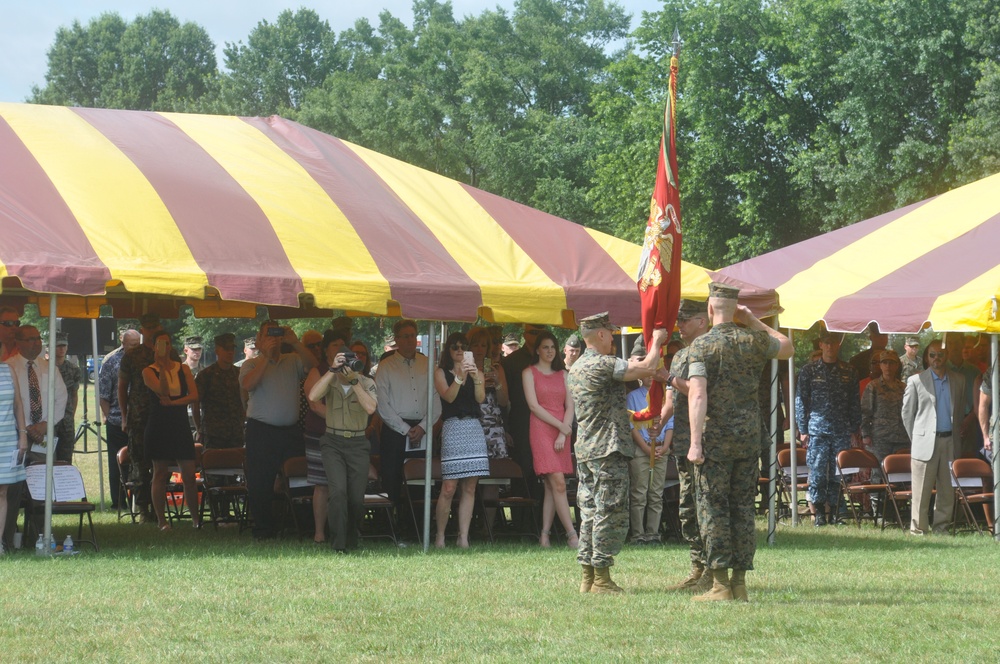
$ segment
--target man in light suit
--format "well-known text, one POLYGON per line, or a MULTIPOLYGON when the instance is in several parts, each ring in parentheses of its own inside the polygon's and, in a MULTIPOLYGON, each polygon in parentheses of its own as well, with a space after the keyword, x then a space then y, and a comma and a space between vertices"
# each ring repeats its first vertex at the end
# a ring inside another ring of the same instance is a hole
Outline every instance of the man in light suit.
POLYGON ((929 368, 907 379, 902 406, 902 419, 911 441, 911 462, 913 501, 910 532, 916 536, 928 533, 928 510, 932 491, 936 486, 937 490, 933 519, 933 530, 938 533, 946 531, 952 518, 954 498, 950 475, 950 462, 954 460, 961 440, 960 429, 965 402, 965 381, 962 375, 947 368, 947 355, 940 340, 930 342, 928 349, 929 368))

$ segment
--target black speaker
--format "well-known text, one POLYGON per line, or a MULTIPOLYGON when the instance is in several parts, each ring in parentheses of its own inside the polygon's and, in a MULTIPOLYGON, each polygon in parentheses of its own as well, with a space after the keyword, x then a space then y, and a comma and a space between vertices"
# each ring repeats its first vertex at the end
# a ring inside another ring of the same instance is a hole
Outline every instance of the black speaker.
MULTIPOLYGON (((91 337, 91 319, 81 319, 61 318, 59 327, 61 332, 68 335, 68 354, 82 357, 91 355, 93 348, 91 337)), ((118 346, 116 322, 113 318, 98 318, 97 323, 97 342, 98 354, 103 355, 118 346)))

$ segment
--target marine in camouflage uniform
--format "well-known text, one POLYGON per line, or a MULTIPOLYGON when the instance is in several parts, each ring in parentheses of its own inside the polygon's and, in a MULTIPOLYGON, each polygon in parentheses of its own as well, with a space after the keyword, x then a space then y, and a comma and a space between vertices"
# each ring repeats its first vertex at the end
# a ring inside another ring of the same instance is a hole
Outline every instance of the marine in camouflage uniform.
MULTIPOLYGON (((666 404, 660 420, 673 414, 674 430, 672 446, 672 453, 675 457, 678 475, 679 489, 678 515, 682 537, 689 546, 691 569, 689 576, 679 583, 668 587, 669 590, 695 590, 698 582, 703 577, 705 567, 704 546, 699 527, 694 478, 694 464, 687 459, 691 436, 687 394, 677 387, 688 380, 688 356, 689 348, 685 347, 675 353, 669 369, 668 381, 671 397, 672 413, 667 412, 666 404)), ((708 330, 707 302, 682 299, 676 323, 686 344, 691 343, 708 330), (694 328, 696 315, 704 317, 704 329, 694 328)))
MULTIPOLYGON (((219 361, 201 370, 195 378, 199 397, 196 407, 201 410, 195 424, 199 424, 199 441, 208 449, 243 447, 244 439, 245 411, 240 396, 239 369, 231 363, 224 366, 219 361)), ((236 337, 230 333, 215 337, 216 348, 229 353, 231 359, 236 337)))
MULTIPOLYGON (((585 573, 581 592, 621 592, 610 579, 609 571, 627 536, 629 524, 629 461, 634 455, 634 444, 631 438, 625 386, 626 374, 632 365, 626 360, 607 354, 613 350, 613 339, 610 334, 616 328, 610 324, 608 315, 603 313, 580 320, 580 331, 589 346, 569 371, 568 386, 573 398, 578 425, 575 449, 579 482, 577 500, 582 515, 577 558, 585 573)), ((654 343, 651 353, 658 353, 664 336, 654 343)), ((651 369, 643 375, 652 375, 651 369)))
MULTIPOLYGON (((902 448, 909 450, 910 441, 902 419, 902 403, 906 384, 898 378, 887 381, 882 375, 868 383, 861 398, 861 435, 865 443, 880 462, 887 456, 902 448)), ((899 367, 899 360, 894 351, 886 350, 880 355, 880 363, 886 359, 899 367)), ((871 481, 875 483, 882 483, 882 474, 880 469, 873 469, 871 481)))
POLYGON ((698 601, 732 599, 747 601, 745 571, 752 569, 756 547, 754 516, 754 497, 757 485, 760 444, 760 411, 757 386, 763 365, 782 351, 782 337, 760 322, 744 307, 739 313, 751 329, 739 326, 733 320, 739 289, 713 282, 710 286, 710 312, 713 316, 714 328, 693 342, 687 355, 691 388, 689 395, 692 437, 688 458, 695 462, 695 477, 698 517, 705 548, 705 559, 714 579, 712 590, 693 598, 698 601), (702 435, 696 436, 698 406, 704 404, 702 435), (732 583, 728 574, 730 567, 734 570, 732 583))
POLYGON ((836 359, 841 338, 838 334, 824 332, 820 338, 821 349, 830 356, 816 360, 804 366, 799 375, 796 387, 795 413, 798 430, 807 442, 807 463, 809 470, 807 497, 815 509, 817 526, 826 524, 825 505, 830 507, 830 521, 841 522, 840 485, 836 473, 836 455, 849 447, 861 424, 861 414, 859 381, 856 371, 845 362, 836 359))
MULTIPOLYGON (((923 370, 919 359, 911 359, 905 354, 900 357, 901 367, 901 380, 905 383, 910 376, 918 374, 923 370)), ((916 337, 907 337, 905 341, 905 346, 909 346, 916 349, 919 357, 919 339, 916 337)))
MULTIPOLYGON (((82 382, 82 372, 79 366, 65 358, 61 365, 57 363, 57 367, 67 388, 67 407, 65 416, 56 424, 55 435, 57 439, 56 460, 72 463, 76 435, 75 428, 75 413, 78 401, 79 388, 82 382)), ((57 338, 57 347, 66 345, 69 341, 65 335, 59 334, 57 338)))

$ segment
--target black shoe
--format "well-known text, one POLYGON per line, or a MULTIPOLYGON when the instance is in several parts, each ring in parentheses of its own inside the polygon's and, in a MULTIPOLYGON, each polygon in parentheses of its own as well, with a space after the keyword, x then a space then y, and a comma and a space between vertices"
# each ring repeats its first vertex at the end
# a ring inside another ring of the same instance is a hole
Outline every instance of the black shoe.
POLYGON ((841 526, 846 525, 846 522, 841 515, 831 516, 831 518, 829 521, 829 525, 837 526, 841 526))
POLYGON ((814 516, 814 527, 819 527, 827 525, 827 521, 825 513, 817 512, 814 516))

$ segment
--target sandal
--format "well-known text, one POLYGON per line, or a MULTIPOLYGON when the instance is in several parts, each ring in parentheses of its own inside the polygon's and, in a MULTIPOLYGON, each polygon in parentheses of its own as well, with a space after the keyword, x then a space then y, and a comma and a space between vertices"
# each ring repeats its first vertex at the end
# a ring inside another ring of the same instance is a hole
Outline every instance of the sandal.
POLYGON ((551 548, 550 535, 550 531, 541 531, 539 538, 539 545, 543 548, 551 548))
POLYGON ((579 545, 579 539, 577 534, 575 530, 574 530, 567 534, 567 546, 572 549, 577 549, 579 545))

